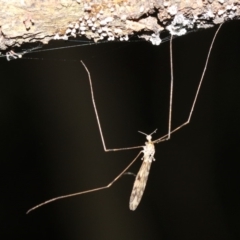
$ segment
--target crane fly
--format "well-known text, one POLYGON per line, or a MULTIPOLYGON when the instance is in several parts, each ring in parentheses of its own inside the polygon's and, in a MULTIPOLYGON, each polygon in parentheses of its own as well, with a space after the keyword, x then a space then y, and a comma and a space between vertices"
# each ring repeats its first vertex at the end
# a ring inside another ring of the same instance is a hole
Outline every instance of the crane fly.
POLYGON ((139 131, 139 133, 146 135, 147 143, 146 141, 145 146, 138 146, 121 148, 111 149, 107 149, 104 138, 95 101, 93 89, 91 76, 90 72, 82 60, 81 62, 87 73, 90 86, 91 96, 93 106, 99 130, 101 139, 103 146, 105 152, 126 150, 143 148, 125 169, 118 175, 108 184, 104 186, 92 189, 85 191, 75 193, 61 196, 48 200, 35 206, 27 211, 28 213, 42 206, 47 204, 61 199, 98 191, 109 188, 126 172, 139 157, 143 153, 142 161, 143 161, 139 171, 136 176, 130 198, 129 206, 131 210, 135 210, 138 206, 142 198, 146 185, 149 174, 150 168, 153 161, 155 161, 154 156, 155 152, 155 148, 154 144, 169 140, 171 136, 171 134, 177 131, 186 125, 190 123, 192 115, 199 93, 206 70, 208 65, 209 59, 212 49, 214 43, 217 35, 222 25, 222 23, 218 28, 213 37, 212 41, 210 45, 205 64, 192 104, 187 120, 183 123, 174 129, 171 129, 172 111, 173 87, 173 71, 172 48, 172 36, 170 42, 170 67, 171 71, 170 90, 169 106, 168 121, 168 133, 165 135, 157 139, 152 141, 152 136, 157 130, 157 129, 150 134, 142 133, 144 132, 139 131))

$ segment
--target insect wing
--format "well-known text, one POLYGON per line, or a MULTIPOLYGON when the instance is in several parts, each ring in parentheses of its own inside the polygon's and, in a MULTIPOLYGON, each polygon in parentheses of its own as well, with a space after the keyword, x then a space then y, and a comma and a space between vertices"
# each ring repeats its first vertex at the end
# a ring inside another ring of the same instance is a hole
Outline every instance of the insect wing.
POLYGON ((148 177, 152 161, 143 161, 143 162, 139 171, 137 175, 135 180, 130 198, 130 200, 129 204, 130 210, 135 210, 139 204, 141 200, 142 196, 144 192, 148 177))

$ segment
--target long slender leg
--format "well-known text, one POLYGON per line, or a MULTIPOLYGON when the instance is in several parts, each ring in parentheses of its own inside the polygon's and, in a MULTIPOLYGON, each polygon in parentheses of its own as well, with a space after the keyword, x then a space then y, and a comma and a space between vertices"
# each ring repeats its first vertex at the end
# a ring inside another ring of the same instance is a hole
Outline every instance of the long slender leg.
POLYGON ((122 148, 111 149, 107 149, 106 146, 101 126, 97 109, 95 101, 93 89, 92 84, 91 75, 88 69, 82 60, 81 62, 85 69, 88 75, 89 82, 90 84, 91 96, 94 109, 96 117, 99 130, 103 146, 105 152, 116 151, 128 150, 133 149, 141 148, 144 146, 138 146, 122 148))
POLYGON ((109 183, 107 185, 100 187, 92 189, 85 191, 75 193, 61 196, 54 198, 53 198, 35 206, 28 210, 26 213, 27 214, 36 209, 52 202, 62 199, 76 196, 84 194, 98 191, 106 189, 111 187, 132 165, 138 158, 140 156, 141 152, 141 150, 128 166, 109 183))
POLYGON ((171 135, 171 129, 172 113, 172 109, 173 93, 173 82, 174 78, 173 73, 173 64, 172 43, 173 36, 171 36, 170 41, 170 67, 171 71, 170 69, 171 74, 169 75, 171 75, 170 86, 170 90, 169 107, 169 112, 168 129, 168 133, 166 138, 164 139, 165 141, 170 139, 171 135))
POLYGON ((169 132, 165 135, 160 138, 153 141, 153 143, 158 143, 164 141, 169 140, 169 135, 177 131, 186 125, 190 123, 190 122, 195 105, 198 97, 199 93, 205 74, 208 64, 209 60, 213 45, 215 41, 217 35, 222 25, 221 23, 220 25, 215 33, 209 49, 205 65, 201 76, 197 90, 191 107, 187 121, 182 124, 174 129, 169 133, 169 132))

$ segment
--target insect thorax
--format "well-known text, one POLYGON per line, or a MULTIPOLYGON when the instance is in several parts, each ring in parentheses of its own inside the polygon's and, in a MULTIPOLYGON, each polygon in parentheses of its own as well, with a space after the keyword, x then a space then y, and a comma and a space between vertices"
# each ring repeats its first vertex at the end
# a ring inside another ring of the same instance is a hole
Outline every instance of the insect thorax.
POLYGON ((145 141, 145 146, 143 146, 143 150, 142 151, 144 155, 143 154, 142 160, 145 161, 150 162, 155 161, 154 155, 155 153, 155 148, 154 144, 150 141, 146 142, 145 141))

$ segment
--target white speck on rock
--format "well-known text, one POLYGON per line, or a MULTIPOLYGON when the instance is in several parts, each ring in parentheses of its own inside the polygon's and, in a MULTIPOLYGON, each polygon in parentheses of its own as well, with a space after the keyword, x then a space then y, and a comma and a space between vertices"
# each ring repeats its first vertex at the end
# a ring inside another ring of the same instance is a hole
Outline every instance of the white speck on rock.
POLYGON ((176 4, 171 6, 168 8, 168 13, 173 16, 177 14, 178 9, 176 4))

